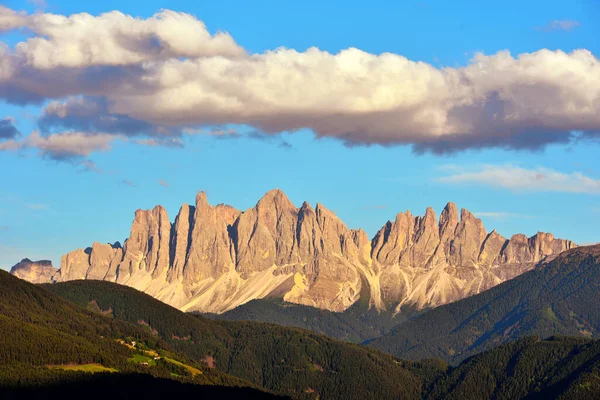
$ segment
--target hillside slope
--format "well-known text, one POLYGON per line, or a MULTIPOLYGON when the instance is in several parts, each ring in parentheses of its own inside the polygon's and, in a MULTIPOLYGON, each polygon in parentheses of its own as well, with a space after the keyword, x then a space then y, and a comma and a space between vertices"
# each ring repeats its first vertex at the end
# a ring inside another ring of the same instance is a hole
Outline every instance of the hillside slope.
POLYGON ((547 264, 475 296, 429 311, 393 329, 389 334, 371 341, 369 345, 403 358, 414 359, 433 357, 444 359, 455 363, 481 351, 514 339, 529 335, 547 337, 558 334, 596 338, 600 336, 600 310, 597 305, 600 298, 600 245, 577 248, 566 252, 547 264))
MULTIPOLYGON (((136 381, 147 382, 150 388, 158 385, 151 379, 162 378, 174 391, 183 390, 187 393, 197 395, 220 392, 219 388, 212 385, 238 387, 237 393, 257 398, 269 398, 275 396, 250 388, 254 385, 240 379, 207 369, 202 373, 190 376, 179 368, 187 359, 173 351, 165 341, 131 324, 83 309, 38 286, 23 281, 1 270, 0 272, 0 397, 17 396, 45 392, 53 387, 66 389, 64 394, 68 394, 68 388, 76 387, 89 379, 89 371, 113 371, 98 373, 107 376, 94 379, 112 382, 123 390, 132 389, 125 377, 139 376, 136 381), (158 360, 150 367, 132 361, 136 355, 146 351, 162 356, 170 362, 158 360), (123 345, 124 340, 137 342, 137 347, 123 345), (174 370, 178 377, 173 379, 174 370)), ((236 391, 232 389, 221 392, 236 391)))
POLYGON ((114 317, 136 321, 161 335, 171 335, 169 342, 196 358, 201 357, 208 350, 215 349, 214 362, 231 372, 263 384, 268 387, 291 393, 294 398, 319 398, 344 399, 350 398, 481 399, 596 399, 600 393, 600 342, 583 338, 556 337, 541 341, 536 337, 529 337, 491 349, 466 360, 455 368, 447 368, 441 361, 401 362, 350 344, 345 344, 300 330, 259 323, 217 322, 182 313, 132 289, 103 282, 77 281, 52 286, 53 291, 59 292, 83 305, 105 312, 110 308, 114 317), (204 344, 201 336, 214 328, 213 333, 204 344), (289 388, 304 388, 309 383, 311 390, 295 391, 289 388), (215 340, 224 345, 215 348, 215 340))
POLYGON ((228 321, 250 321, 272 323, 285 326, 299 327, 305 329, 337 339, 358 343, 383 335, 390 329, 407 319, 408 312, 401 314, 394 315, 393 311, 380 311, 369 307, 367 302, 360 300, 343 312, 333 312, 312 307, 289 303, 276 299, 258 299, 247 303, 221 314, 200 314, 207 318, 228 321))
POLYGON ((427 393, 427 398, 434 399, 461 400, 506 399, 562 399, 566 400, 581 399, 597 399, 600 394, 600 342, 581 338, 563 337, 554 337, 542 341, 535 337, 528 337, 518 341, 506 344, 477 355, 465 361, 436 382, 427 393))
POLYGON ((73 281, 44 286, 49 290, 83 307, 110 313, 114 317, 145 327, 150 332, 154 332, 176 350, 184 354, 192 360, 204 363, 235 376, 245 379, 270 390, 297 398, 317 398, 359 399, 370 398, 389 399, 393 398, 420 399, 423 395, 423 388, 447 368, 443 362, 403 363, 386 354, 354 344, 337 341, 305 330, 262 323, 214 321, 202 317, 184 313, 132 288, 104 281, 73 281))

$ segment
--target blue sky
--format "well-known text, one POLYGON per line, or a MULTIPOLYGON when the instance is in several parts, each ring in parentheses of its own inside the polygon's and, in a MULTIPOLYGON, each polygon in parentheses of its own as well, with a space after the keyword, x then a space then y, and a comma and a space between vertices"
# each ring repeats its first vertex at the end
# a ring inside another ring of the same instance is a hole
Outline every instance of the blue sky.
MULTIPOLYGON (((494 228, 506 236, 520 232, 530 235, 542 230, 581 243, 600 242, 600 145, 596 120, 561 113, 561 122, 543 116, 527 130, 544 139, 540 145, 532 138, 524 150, 513 143, 513 125, 503 125, 493 132, 480 133, 472 115, 461 121, 476 126, 466 142, 439 141, 435 135, 420 140, 420 131, 408 129, 404 133, 401 114, 386 126, 379 117, 347 119, 338 128, 335 111, 321 125, 319 109, 306 111, 306 107, 293 110, 302 122, 289 117, 280 124, 271 122, 283 113, 277 108, 255 125, 241 116, 225 112, 218 122, 208 117, 168 123, 168 127, 206 129, 212 134, 172 134, 168 139, 143 132, 130 136, 111 131, 111 142, 73 155, 57 151, 49 141, 31 141, 17 150, 0 151, 0 267, 8 268, 24 257, 51 259, 57 267, 62 254, 95 242, 122 241, 127 237, 135 209, 163 204, 173 220, 181 204, 193 202, 196 191, 205 190, 212 204, 227 203, 241 209, 251 208, 268 189, 281 188, 298 207, 304 200, 323 203, 352 228, 363 227, 371 236, 398 212, 408 209, 419 215, 430 205, 439 213, 448 200, 479 214, 489 232, 494 228), (217 135, 213 132, 235 130, 236 135, 217 135), (490 144, 485 138, 493 134, 500 138, 490 144), (424 152, 416 151, 412 144, 425 146, 424 152), (352 123, 362 126, 354 133, 352 123)), ((122 1, 84 2, 49 0, 44 4, 10 0, 3 2, 8 9, 65 15, 87 12, 95 16, 114 10, 145 20, 163 8, 194 15, 205 23, 210 33, 226 31, 247 54, 261 54, 283 47, 302 53, 313 46, 333 55, 352 47, 374 55, 389 52, 429 66, 416 65, 410 79, 419 80, 431 68, 440 71, 468 66, 477 52, 490 56, 507 49, 512 56, 544 50, 569 52, 584 48, 596 58, 600 51, 600 5, 595 0, 505 2, 455 1, 332 1, 328 2, 306 1, 293 5, 272 1, 169 1, 122 1)), ((66 102, 69 96, 92 96, 87 92, 43 96, 43 100, 24 104, 6 96, 0 81, 0 113, 21 135, 3 140, 0 125, 0 143, 24 141, 40 127, 40 118, 51 101, 66 102)), ((545 91, 524 94, 529 106, 545 111, 572 100, 591 96, 588 106, 599 115, 600 99, 593 73, 598 69, 578 69, 581 64, 568 64, 577 81, 588 81, 589 91, 566 93, 564 98, 548 99, 545 91)), ((0 30, 0 39, 12 50, 33 33, 19 28, 0 30)), ((505 73, 516 81, 496 83, 511 86, 513 95, 525 83, 515 71, 521 64, 505 73)), ((162 124, 160 115, 154 119, 134 107, 128 116, 147 120, 153 128, 162 124)), ((64 123, 40 134, 43 140, 65 131, 64 123)), ((85 133, 85 141, 105 134, 97 129, 85 133)), ((555 65, 551 63, 547 77, 539 76, 540 82, 549 82, 555 65)), ((496 66, 489 79, 501 77, 504 70, 496 66)), ((436 100, 435 85, 426 94, 436 100)), ((111 115, 125 115, 124 109, 112 110, 111 115)), ((532 63, 550 62, 539 56, 532 63)), ((93 96, 112 96, 97 90, 93 96)), ((410 84, 404 77, 397 85, 410 84)), ((313 77, 321 71, 308 70, 313 77)), ((52 87, 47 93, 61 92, 52 87)))

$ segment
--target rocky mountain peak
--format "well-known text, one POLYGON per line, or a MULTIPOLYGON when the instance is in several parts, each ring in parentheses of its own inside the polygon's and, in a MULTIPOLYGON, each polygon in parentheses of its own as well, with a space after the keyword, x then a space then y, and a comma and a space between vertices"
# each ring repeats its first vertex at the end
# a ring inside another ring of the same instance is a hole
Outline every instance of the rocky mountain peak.
POLYGON ((197 208, 199 208, 205 206, 209 206, 207 195, 204 191, 201 191, 197 193, 195 200, 195 204, 197 208))
POLYGON ((312 206, 306 201, 304 201, 301 206, 299 210, 300 213, 314 213, 314 210, 312 206))
POLYGON ((430 206, 423 216, 414 216, 408 211, 399 213, 382 227, 371 240, 363 229, 351 230, 330 210, 318 202, 314 208, 306 201, 298 209, 281 190, 275 189, 268 192, 251 208, 243 212, 224 204, 210 206, 205 192, 198 193, 194 206, 183 204, 172 224, 164 207, 136 211, 129 235, 123 246, 97 243, 86 249, 78 249, 63 256, 60 271, 27 266, 35 264, 24 261, 25 267, 14 268, 14 273, 31 280, 104 279, 135 287, 185 311, 223 312, 253 299, 271 296, 282 298, 286 301, 337 311, 348 309, 364 292, 369 296, 368 303, 380 309, 395 307, 397 312, 406 305, 419 309, 447 303, 479 292, 517 275, 569 248, 574 247, 574 243, 540 232, 529 239, 524 235, 513 235, 509 241, 494 230, 488 234, 480 219, 467 210, 448 202, 438 217, 430 206))
POLYGON ((284 192, 278 189, 274 189, 267 192, 257 203, 255 207, 256 210, 264 210, 266 211, 273 207, 278 210, 296 210, 296 208, 284 192))
POLYGON ((437 217, 435 212, 433 208, 431 207, 427 207, 426 210, 425 215, 422 219, 423 222, 424 220, 424 225, 433 226, 437 225, 437 217))
POLYGON ((476 219, 473 213, 472 213, 468 210, 463 208, 461 209, 461 213, 460 220, 463 221, 469 219, 476 219))
POLYGON ((458 209, 455 203, 449 201, 444 208, 440 216, 440 225, 446 225, 455 226, 458 222, 458 209))
POLYGON ((11 268, 10 273, 22 279, 35 283, 43 283, 54 282, 59 270, 53 267, 51 261, 47 260, 32 261, 28 258, 25 258, 11 268))

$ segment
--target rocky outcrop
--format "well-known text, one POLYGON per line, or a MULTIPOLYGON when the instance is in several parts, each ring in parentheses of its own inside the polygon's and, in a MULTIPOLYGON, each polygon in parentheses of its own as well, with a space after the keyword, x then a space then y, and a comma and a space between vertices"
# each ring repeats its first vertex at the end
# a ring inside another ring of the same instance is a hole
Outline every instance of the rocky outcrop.
POLYGON ((10 273, 21 279, 34 283, 47 283, 55 281, 55 277, 58 273, 58 269, 54 268, 50 260, 31 261, 29 258, 25 258, 11 268, 10 273))
POLYGON ((211 206, 204 192, 198 193, 194 206, 183 205, 172 225, 164 207, 136 211, 129 238, 122 245, 94 243, 91 248, 76 250, 62 257, 59 273, 22 274, 26 279, 39 281, 85 279, 102 279, 132 286, 185 311, 223 312, 253 299, 271 296, 282 298, 286 301, 336 311, 345 310, 364 295, 373 307, 401 311, 406 307, 419 309, 437 306, 478 293, 529 270, 539 263, 575 246, 572 242, 554 238, 552 234, 539 233, 530 238, 515 234, 509 241, 494 231, 489 234, 475 215, 449 202, 438 219, 432 207, 427 209, 424 216, 414 216, 408 211, 398 214, 394 221, 388 221, 371 241, 363 230, 351 230, 332 212, 319 203, 314 207, 305 202, 298 208, 278 189, 269 192, 252 208, 242 212, 225 205, 211 206))

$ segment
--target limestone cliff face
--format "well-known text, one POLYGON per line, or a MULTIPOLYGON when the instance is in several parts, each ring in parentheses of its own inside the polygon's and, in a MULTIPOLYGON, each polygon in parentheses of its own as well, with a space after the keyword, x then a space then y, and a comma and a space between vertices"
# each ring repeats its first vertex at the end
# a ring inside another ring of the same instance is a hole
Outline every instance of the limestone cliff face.
POLYGON ((204 192, 198 193, 194 206, 183 205, 172 225, 164 207, 136 211, 129 238, 122 244, 93 244, 91 248, 76 250, 62 257, 60 272, 19 268, 15 269, 26 279, 39 281, 85 279, 102 279, 132 286, 185 311, 223 312, 253 299, 274 296, 291 302, 342 312, 363 296, 368 296, 370 305, 380 309, 392 308, 399 312, 406 306, 419 309, 437 306, 478 293, 533 268, 536 264, 575 246, 572 242, 554 238, 552 234, 539 233, 530 238, 516 234, 508 240, 494 231, 488 234, 480 220, 467 210, 458 211, 456 204, 448 203, 438 219, 432 207, 427 209, 424 216, 414 216, 408 211, 397 215, 394 221, 388 221, 371 241, 363 230, 351 230, 332 212, 319 203, 314 207, 305 202, 298 208, 279 190, 271 190, 254 207, 243 212, 226 205, 211 206, 204 192))
POLYGON ((34 283, 45 283, 54 282, 59 269, 53 268, 51 261, 47 260, 33 261, 27 258, 25 258, 11 268, 10 273, 21 279, 34 283))
POLYGON ((438 306, 476 294, 523 273, 532 268, 537 264, 575 246, 571 241, 554 238, 551 234, 539 233, 530 238, 521 234, 513 235, 509 241, 494 231, 487 233, 481 221, 465 209, 461 210, 459 219, 457 206, 449 202, 442 212, 438 223, 432 209, 427 209, 425 217, 412 217, 410 212, 397 214, 395 222, 390 222, 374 237, 371 256, 374 264, 379 264, 381 270, 382 296, 384 304, 395 305, 397 312, 405 305, 419 309, 438 306))

